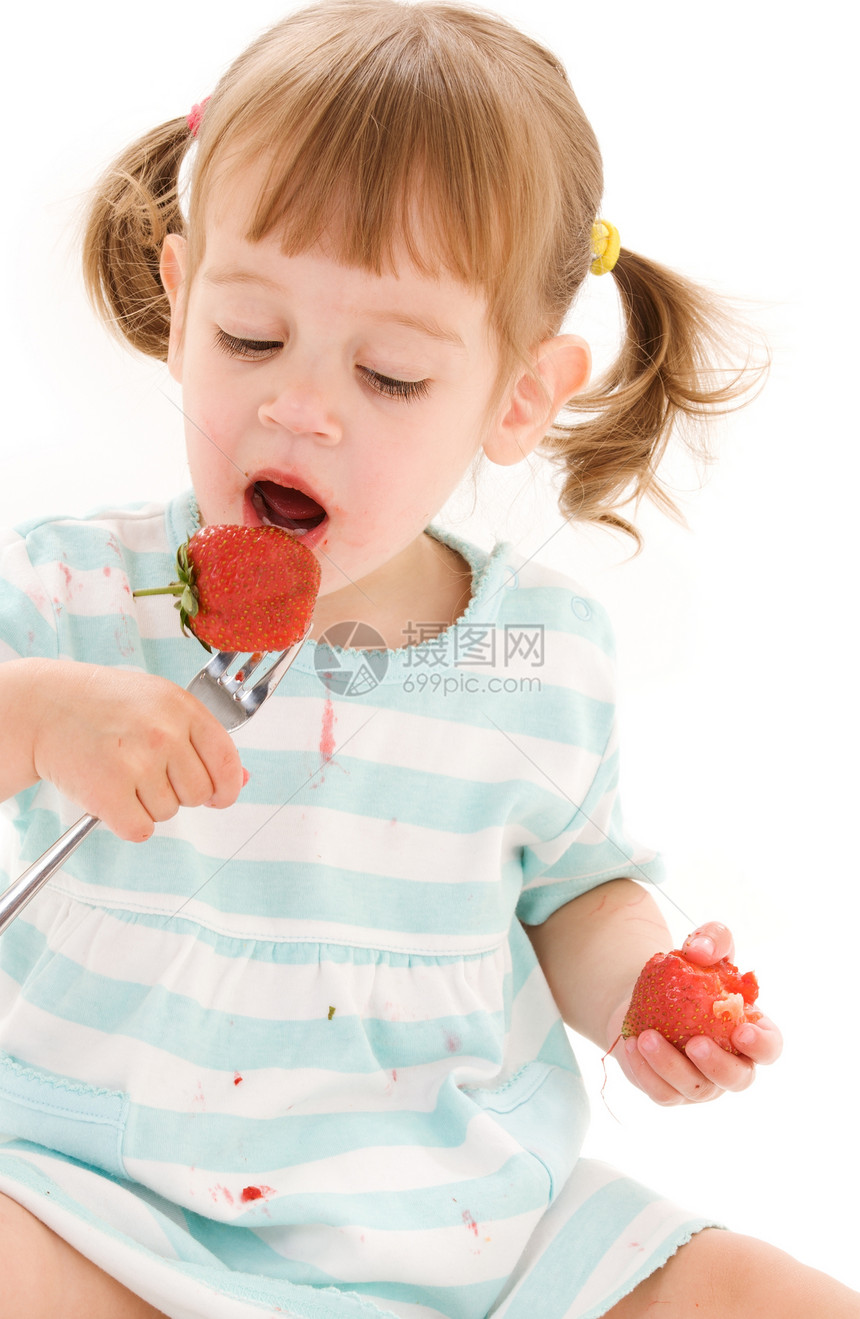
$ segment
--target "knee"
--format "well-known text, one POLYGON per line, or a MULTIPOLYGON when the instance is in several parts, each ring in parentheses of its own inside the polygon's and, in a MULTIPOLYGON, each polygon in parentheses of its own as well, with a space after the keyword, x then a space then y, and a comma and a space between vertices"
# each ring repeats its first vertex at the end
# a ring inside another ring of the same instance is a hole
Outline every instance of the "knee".
POLYGON ((740 1319, 767 1319, 775 1313, 783 1319, 860 1319, 860 1296, 832 1278, 803 1264, 782 1250, 764 1241, 727 1231, 707 1231, 697 1237, 701 1275, 708 1301, 715 1315, 736 1316, 740 1319))

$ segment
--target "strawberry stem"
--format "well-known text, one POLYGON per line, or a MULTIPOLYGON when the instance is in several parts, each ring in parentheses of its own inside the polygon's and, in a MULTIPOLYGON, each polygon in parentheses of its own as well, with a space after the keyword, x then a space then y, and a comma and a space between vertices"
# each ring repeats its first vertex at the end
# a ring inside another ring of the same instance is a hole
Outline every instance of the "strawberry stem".
POLYGON ((175 602, 174 607, 179 610, 181 630, 187 636, 185 624, 199 613, 199 602, 194 580, 194 568, 188 557, 187 541, 179 546, 176 557, 178 580, 158 588, 142 588, 132 592, 133 597, 161 595, 171 595, 179 597, 175 602))
POLYGON ((131 593, 135 597, 169 594, 180 596, 186 588, 186 584, 179 582, 174 582, 167 586, 155 588, 144 588, 135 590, 131 593))

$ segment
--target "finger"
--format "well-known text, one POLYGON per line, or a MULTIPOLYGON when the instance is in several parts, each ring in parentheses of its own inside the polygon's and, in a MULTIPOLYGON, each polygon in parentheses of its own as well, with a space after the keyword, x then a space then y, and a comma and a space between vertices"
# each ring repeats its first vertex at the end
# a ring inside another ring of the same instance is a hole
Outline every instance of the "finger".
POLYGON ((139 843, 147 841, 153 834, 155 825, 152 817, 133 792, 129 797, 115 804, 105 803, 90 812, 96 815, 111 832, 124 841, 139 843))
POLYGON ((714 964, 725 957, 734 960, 734 944, 731 932, 724 924, 717 922, 708 922, 694 930, 685 941, 682 951, 689 961, 705 966, 714 964))
POLYGON ((231 805, 235 802, 243 785, 243 772, 239 752, 229 735, 217 721, 206 712, 206 718, 198 722, 192 727, 190 735, 191 745, 207 771, 212 785, 212 791, 206 804, 221 808, 231 805))
POLYGON ((783 1045, 783 1037, 778 1027, 768 1018, 763 1016, 757 1023, 747 1023, 739 1025, 732 1034, 731 1043, 755 1063, 769 1065, 776 1061, 782 1053, 783 1045))
POLYGON ((180 803, 168 777, 165 771, 157 780, 140 785, 137 790, 137 799, 152 821, 157 822, 167 821, 175 816, 179 809, 180 803))
POLYGON ((715 1098, 722 1088, 712 1077, 704 1075, 696 1064, 679 1049, 672 1045, 656 1031, 646 1031, 639 1038, 639 1048, 656 1074, 677 1091, 688 1102, 700 1102, 715 1098))
POLYGON ((722 1090, 738 1093, 748 1088, 753 1082, 755 1075, 755 1067, 751 1060, 730 1053, 706 1037, 700 1036, 689 1041, 685 1048, 686 1056, 705 1078, 722 1090))
POLYGON ((649 1092, 654 1098, 658 1081, 676 1096, 671 1102, 704 1102, 718 1097, 721 1087, 704 1075, 683 1053, 668 1042, 657 1031, 647 1031, 638 1037, 638 1052, 651 1072, 653 1078, 649 1092))
POLYGON ((637 1039, 629 1039, 624 1042, 624 1054, 623 1061, 619 1058, 622 1068, 628 1076, 648 1097, 661 1106, 675 1106, 685 1102, 684 1098, 678 1091, 655 1072, 646 1058, 639 1051, 637 1039))
POLYGON ((207 769, 190 743, 184 751, 173 759, 168 766, 168 778, 178 801, 182 806, 191 807, 202 805, 210 800, 214 792, 214 785, 207 769))

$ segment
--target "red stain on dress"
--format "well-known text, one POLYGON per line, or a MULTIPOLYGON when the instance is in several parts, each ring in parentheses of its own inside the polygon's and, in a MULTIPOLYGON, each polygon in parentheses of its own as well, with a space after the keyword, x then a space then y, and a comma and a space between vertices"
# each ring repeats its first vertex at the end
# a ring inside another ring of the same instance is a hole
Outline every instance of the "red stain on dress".
POLYGON ((320 742, 320 752, 324 763, 328 763, 333 757, 335 746, 333 729, 335 720, 334 710, 331 696, 327 693, 324 706, 320 742))
POLYGON ((248 1202, 260 1199, 265 1199, 269 1196, 275 1194, 274 1188, 266 1186, 250 1186, 243 1188, 241 1194, 241 1201, 248 1202))

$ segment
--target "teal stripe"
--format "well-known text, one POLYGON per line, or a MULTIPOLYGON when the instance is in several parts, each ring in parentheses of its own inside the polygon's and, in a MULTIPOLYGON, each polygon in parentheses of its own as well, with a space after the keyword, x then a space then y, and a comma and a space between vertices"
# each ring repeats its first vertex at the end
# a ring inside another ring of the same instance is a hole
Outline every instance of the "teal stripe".
POLYGON ((110 1171, 120 1172, 122 1168, 120 1153, 123 1133, 128 1109, 128 1100, 125 1095, 69 1082, 36 1068, 26 1067, 0 1051, 0 1129, 24 1136, 28 1135, 110 1171))
POLYGON ((455 1055, 476 1057, 499 1063, 505 1023, 501 1013, 478 1011, 415 1022, 394 1022, 372 1017, 349 1015, 348 1005, 333 1004, 339 1011, 329 1020, 329 1002, 321 1001, 318 1021, 262 1020, 205 1007, 160 985, 150 987, 121 981, 86 970, 57 953, 36 965, 34 975, 23 991, 30 1002, 64 1021, 135 1039, 203 1067, 232 1073, 277 1065, 277 1059, 306 1059, 309 1065, 339 1073, 366 1074, 424 1064, 455 1055))
POLYGON ((86 657, 92 662, 119 668, 128 667, 144 669, 144 659, 137 626, 132 613, 119 620, 115 614, 87 616, 74 614, 66 607, 60 611, 58 622, 59 642, 61 651, 77 659, 86 657))
POLYGON ((529 573, 525 568, 520 575, 520 583, 514 591, 505 593, 498 615, 498 625, 511 627, 521 624, 525 627, 537 627, 552 619, 552 630, 547 628, 544 638, 546 651, 552 632, 581 637, 595 645, 609 658, 614 657, 615 643, 611 620, 600 602, 576 589, 572 583, 556 586, 523 584, 529 573), (584 612, 588 614, 587 618, 581 617, 584 612))
POLYGON ((242 912, 245 917, 282 918, 332 923, 364 929, 388 929, 421 937, 427 935, 477 937, 496 930, 501 938, 510 920, 515 894, 497 882, 470 883, 464 880, 422 883, 408 878, 388 878, 305 863, 245 861, 239 856, 224 863, 195 856, 188 845, 153 838, 147 845, 148 858, 133 858, 130 864, 103 861, 114 849, 109 835, 102 835, 99 857, 73 857, 66 868, 70 874, 92 882, 93 862, 114 867, 101 873, 121 876, 122 887, 133 892, 171 894, 178 908, 195 894, 203 904, 218 912, 242 912), (188 865, 182 864, 182 853, 188 848, 188 865))
POLYGON ((306 804, 389 822, 411 824, 430 829, 469 834, 511 823, 520 823, 537 830, 554 823, 557 833, 574 811, 574 805, 565 799, 560 810, 559 795, 552 782, 534 770, 519 750, 505 742, 499 749, 497 766, 508 771, 507 778, 500 776, 489 791, 487 782, 459 778, 451 769, 435 772, 375 761, 360 732, 354 742, 362 751, 361 759, 351 753, 352 742, 327 766, 317 752, 283 752, 274 768, 270 752, 243 747, 242 758, 252 777, 242 794, 241 801, 278 808, 282 803, 306 804), (320 775, 326 780, 321 790, 320 775))
MULTIPOLYGON (((406 668, 401 679, 393 679, 363 695, 342 699, 353 710, 357 707, 371 709, 383 704, 385 709, 427 718, 429 735, 439 736, 432 723, 493 731, 498 724, 512 735, 558 741, 560 727, 576 728, 577 744, 597 755, 605 746, 611 726, 613 711, 612 704, 571 689, 551 685, 544 680, 540 690, 522 691, 480 691, 476 693, 461 689, 456 675, 462 671, 438 669, 443 676, 446 672, 458 683, 456 691, 408 690, 411 673, 406 668)), ((314 696, 326 691, 318 676, 306 674, 295 674, 295 693, 314 696)), ((362 738, 362 745, 370 745, 379 732, 371 724, 362 738)), ((514 749, 498 732, 500 753, 510 757, 514 749)), ((484 671, 483 678, 506 676, 505 669, 484 671)), ((333 700, 336 721, 341 701, 333 700)), ((337 725, 335 721, 335 740, 337 744, 337 725)))
MULTIPOLYGON (((89 519, 49 520, 16 528, 26 539, 28 556, 35 567, 52 565, 61 560, 74 572, 101 571, 107 565, 117 572, 125 571, 135 584, 165 585, 173 579, 172 575, 165 577, 165 570, 172 573, 173 557, 160 548, 149 551, 132 550, 121 538, 122 513, 103 521, 96 515, 89 519)), ((156 542, 160 539, 164 521, 163 513, 156 512, 150 522, 149 533, 156 542)), ((140 531, 130 526, 128 534, 138 536, 140 531)), ((143 521, 138 527, 148 525, 143 521)))
POLYGON ((23 657, 37 656, 42 657, 54 657, 57 652, 57 639, 54 625, 46 621, 26 592, 4 579, 0 578, 0 630, 5 641, 23 657))
MULTIPOLYGON (((505 1313, 505 1319, 531 1319, 542 1313, 546 1296, 566 1297, 571 1302, 586 1283, 602 1257, 615 1246, 625 1230, 635 1217, 658 1198, 654 1192, 628 1179, 618 1179, 591 1195, 563 1225, 544 1251, 522 1283, 513 1302, 505 1313)), ((688 1239, 690 1232, 705 1224, 703 1220, 692 1220, 681 1228, 674 1230, 648 1262, 644 1262, 638 1276, 644 1278, 673 1254, 680 1241, 688 1239)), ((605 1300, 588 1314, 596 1316, 604 1313, 611 1303, 605 1300)), ((626 1287, 619 1290, 615 1299, 626 1293, 626 1287)))
MULTIPOLYGON (((199 1111, 192 1114, 130 1103, 124 1158, 213 1169, 213 1177, 236 1174, 253 1180, 249 1170, 287 1169, 373 1147, 409 1150, 416 1146, 426 1151, 459 1149, 478 1110, 475 1104, 453 1084, 441 1087, 435 1109, 425 1112, 403 1110, 376 1113, 286 1114, 268 1120, 199 1111)), ((547 1193, 546 1173, 536 1160, 527 1159, 522 1169, 541 1179, 547 1193)), ((288 1080, 283 1085, 285 1102, 292 1094, 288 1080)))
MULTIPOLYGON (((558 1017, 550 1027, 543 1041, 535 1054, 535 1061, 568 1071, 579 1076, 579 1071, 567 1032, 561 1017, 558 1017)), ((583 1094, 581 1101, 587 1108, 587 1100, 583 1094)))

